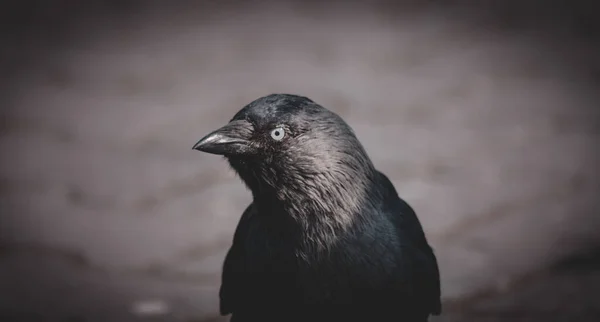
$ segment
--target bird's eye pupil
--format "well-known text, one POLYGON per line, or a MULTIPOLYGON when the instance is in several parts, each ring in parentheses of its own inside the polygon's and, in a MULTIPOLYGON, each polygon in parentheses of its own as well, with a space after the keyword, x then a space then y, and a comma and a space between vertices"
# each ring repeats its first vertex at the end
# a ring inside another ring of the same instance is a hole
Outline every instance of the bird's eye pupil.
POLYGON ((271 136, 274 140, 279 141, 283 139, 285 135, 285 131, 281 128, 277 128, 271 131, 271 136))

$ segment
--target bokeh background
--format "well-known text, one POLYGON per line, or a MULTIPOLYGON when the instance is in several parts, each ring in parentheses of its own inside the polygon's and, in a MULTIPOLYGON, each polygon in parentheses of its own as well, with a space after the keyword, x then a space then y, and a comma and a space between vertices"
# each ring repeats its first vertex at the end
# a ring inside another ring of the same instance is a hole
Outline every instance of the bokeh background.
POLYGON ((304 95, 341 115, 354 128, 378 168, 391 178, 401 196, 414 207, 437 254, 441 269, 444 314, 434 321, 597 321, 600 317, 600 153, 600 52, 597 47, 599 25, 592 1, 353 1, 321 3, 317 1, 3 1, 0 5, 1 34, 0 57, 0 197, 0 321, 219 321, 217 296, 222 262, 241 212, 251 197, 221 157, 191 151, 192 145, 207 132, 227 122, 241 107, 260 96, 280 92, 304 95))

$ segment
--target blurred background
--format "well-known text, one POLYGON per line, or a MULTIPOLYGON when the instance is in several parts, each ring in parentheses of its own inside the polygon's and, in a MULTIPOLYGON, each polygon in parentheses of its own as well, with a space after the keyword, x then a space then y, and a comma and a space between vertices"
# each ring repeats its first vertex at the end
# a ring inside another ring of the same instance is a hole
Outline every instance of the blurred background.
POLYGON ((227 122, 241 107, 260 96, 281 92, 305 95, 344 117, 357 133, 377 167, 392 179, 400 195, 414 207, 437 254, 441 269, 444 313, 433 321, 600 321, 600 152, 600 52, 597 46, 600 23, 592 1, 351 1, 322 3, 317 1, 3 1, 0 5, 0 152, 0 321, 226 321, 218 316, 218 292, 221 265, 239 217, 252 197, 222 158, 190 150, 193 144, 210 130, 227 122))

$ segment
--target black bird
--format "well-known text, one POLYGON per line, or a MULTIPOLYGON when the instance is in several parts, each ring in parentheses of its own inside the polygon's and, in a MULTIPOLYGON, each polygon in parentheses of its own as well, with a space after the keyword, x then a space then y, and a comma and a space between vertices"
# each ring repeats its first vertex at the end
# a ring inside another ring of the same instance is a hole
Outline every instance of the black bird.
POLYGON ((220 314, 231 314, 231 321, 397 321, 408 322, 427 321, 429 316, 441 314, 439 271, 436 258, 425 236, 418 218, 410 206, 400 198, 390 180, 376 169, 351 128, 336 114, 305 97, 287 94, 272 94, 253 101, 238 112, 228 124, 202 138, 192 149, 224 156, 252 193, 253 201, 242 215, 224 262, 220 292, 220 314))

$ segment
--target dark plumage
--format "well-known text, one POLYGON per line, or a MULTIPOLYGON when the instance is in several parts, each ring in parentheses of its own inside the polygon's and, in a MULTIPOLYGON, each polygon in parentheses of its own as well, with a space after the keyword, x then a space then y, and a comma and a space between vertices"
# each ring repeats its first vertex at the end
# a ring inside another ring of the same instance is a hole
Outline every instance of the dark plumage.
POLYGON ((253 101, 238 112, 228 124, 199 141, 193 149, 224 156, 252 192, 253 201, 243 213, 233 238, 233 243, 224 261, 220 297, 221 315, 232 314, 232 321, 425 321, 432 315, 441 313, 439 274, 436 258, 426 239, 419 221, 411 207, 399 197, 390 180, 376 169, 350 127, 337 115, 305 97, 286 94, 273 94, 253 101))

